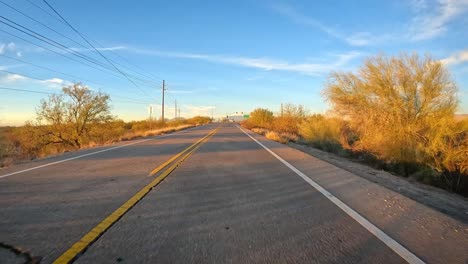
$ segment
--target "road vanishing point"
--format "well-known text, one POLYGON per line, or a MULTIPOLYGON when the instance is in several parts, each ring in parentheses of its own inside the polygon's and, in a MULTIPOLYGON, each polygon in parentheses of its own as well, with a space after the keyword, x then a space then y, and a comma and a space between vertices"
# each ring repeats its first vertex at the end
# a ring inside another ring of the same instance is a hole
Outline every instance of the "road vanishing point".
POLYGON ((381 186, 302 152, 243 129, 236 124, 218 124, 214 123, 166 135, 117 143, 113 145, 71 152, 54 157, 15 165, 0 172, 0 263, 225 263, 468 263, 468 223, 455 219, 381 186))

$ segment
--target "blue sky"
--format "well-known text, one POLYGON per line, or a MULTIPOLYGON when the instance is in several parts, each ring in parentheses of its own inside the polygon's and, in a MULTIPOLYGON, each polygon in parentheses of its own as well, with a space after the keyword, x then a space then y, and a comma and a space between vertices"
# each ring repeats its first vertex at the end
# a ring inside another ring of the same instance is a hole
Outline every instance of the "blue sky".
MULTIPOLYGON (((155 114, 160 115, 162 78, 168 83, 166 116, 170 118, 174 115, 174 99, 180 103, 182 116, 207 115, 223 116, 235 112, 248 112, 257 107, 266 107, 278 112, 281 102, 303 104, 312 112, 324 112, 329 108, 320 93, 330 71, 355 71, 365 58, 381 53, 392 55, 407 52, 428 53, 445 63, 459 87, 460 113, 468 113, 468 0, 429 0, 365 1, 270 1, 265 0, 213 1, 68 1, 48 0, 72 25, 94 42, 101 52, 116 62, 122 70, 140 78, 136 87, 117 73, 103 72, 62 56, 73 56, 0 23, 0 87, 23 89, 54 93, 59 91, 60 87, 74 81, 80 81, 96 90, 101 90, 111 95, 114 114, 125 120, 148 118, 148 104, 156 106, 155 114), (52 52, 15 37, 11 34, 56 51, 52 52), (29 62, 52 70, 31 66, 29 62), (31 79, 16 74, 23 74, 40 80, 31 79)), ((44 12, 53 13, 41 0, 2 0, 0 12, 2 22, 6 18, 54 40, 80 53, 106 63, 97 53, 89 49, 81 38, 55 17, 44 12), (4 2, 60 33, 60 35, 4 5, 4 2)), ((34 118, 39 101, 48 95, 4 90, 0 90, 0 125, 17 125, 34 118)))

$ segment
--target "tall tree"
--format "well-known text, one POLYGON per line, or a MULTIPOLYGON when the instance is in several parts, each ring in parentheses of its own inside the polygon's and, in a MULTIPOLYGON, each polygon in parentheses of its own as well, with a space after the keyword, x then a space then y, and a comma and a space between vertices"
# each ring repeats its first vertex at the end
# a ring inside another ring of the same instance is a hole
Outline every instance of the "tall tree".
POLYGON ((44 144, 61 143, 66 144, 76 148, 80 148, 87 138, 92 129, 94 124, 104 123, 112 120, 109 103, 110 99, 109 95, 99 92, 93 91, 79 83, 63 88, 63 94, 59 95, 52 95, 46 100, 42 100, 40 106, 37 110, 37 118, 40 124, 45 125, 41 127, 44 131, 43 136, 44 144))

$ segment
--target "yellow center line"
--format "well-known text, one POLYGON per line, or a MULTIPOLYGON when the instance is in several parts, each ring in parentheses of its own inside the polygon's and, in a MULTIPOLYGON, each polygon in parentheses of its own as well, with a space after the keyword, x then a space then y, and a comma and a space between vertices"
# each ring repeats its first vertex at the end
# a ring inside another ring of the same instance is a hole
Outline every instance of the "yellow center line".
POLYGON ((212 134, 215 133, 218 128, 214 130, 213 130, 204 137, 200 139, 196 142, 181 152, 174 156, 170 159, 165 162, 151 171, 148 176, 150 176, 154 175, 178 158, 191 149, 208 137, 212 134))
POLYGON ((52 263, 56 264, 71 263, 78 255, 82 253, 95 241, 145 196, 157 185, 163 180, 173 171, 186 159, 191 155, 202 145, 210 139, 220 128, 219 126, 204 137, 193 144, 163 164, 159 166, 150 173, 150 175, 154 175, 185 153, 187 154, 173 164, 151 182, 140 190, 127 201, 107 217, 67 250, 52 263))

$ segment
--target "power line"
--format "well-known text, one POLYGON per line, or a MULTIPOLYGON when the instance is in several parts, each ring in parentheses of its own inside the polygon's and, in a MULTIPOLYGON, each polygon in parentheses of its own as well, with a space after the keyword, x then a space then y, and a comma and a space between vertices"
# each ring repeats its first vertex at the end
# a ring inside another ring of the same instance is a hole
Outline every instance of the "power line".
MULTIPOLYGON (((1 3, 6 6, 18 13, 26 17, 40 25, 71 41, 80 46, 86 49, 88 49, 88 47, 65 35, 52 28, 36 19, 21 11, 5 2, 1 0, 0 0, 0 4, 1 3)), ((139 78, 134 76, 133 78, 139 79, 141 81, 145 82, 146 80, 139 78)), ((139 74, 148 78, 149 77, 145 75, 134 71, 132 72, 139 74)), ((13 21, 9 20, 10 22, 14 23, 13 21)), ((73 50, 71 47, 70 50, 73 50)), ((124 66, 122 65, 118 63, 119 65, 124 66)))
MULTIPOLYGON (((40 34, 2 16, 0 18, 1 18, 21 27, 19 28, 4 21, 0 21, 2 23, 12 28, 36 39, 46 43, 66 52, 71 54, 77 57, 85 60, 93 64, 100 66, 105 69, 113 71, 109 66, 103 64, 88 56, 82 54, 62 44, 48 38, 40 34), (26 30, 31 32, 31 33, 24 31, 26 30), (24 27, 25 30, 20 29, 24 27)), ((25 39, 9 32, 0 29, 0 31, 13 36, 27 42, 47 50, 59 55, 66 57, 72 60, 93 68, 113 75, 117 77, 122 78, 122 77, 111 72, 107 72, 102 69, 72 58, 43 46, 25 39)), ((150 96, 143 91, 142 91, 145 95, 150 96)))
MULTIPOLYGON (((60 94, 47 92, 31 90, 23 89, 12 88, 0 86, 0 90, 5 90, 21 92, 25 92, 41 94, 54 95, 58 95, 60 94)), ((138 104, 142 104, 146 105, 149 103, 141 102, 123 101, 119 100, 115 100, 109 99, 113 102, 125 103, 138 104)))
POLYGON ((30 90, 22 89, 12 88, 0 86, 0 89, 5 90, 17 91, 24 92, 34 93, 43 94, 56 95, 58 94, 53 93, 45 92, 30 90))
POLYGON ((75 32, 84 40, 101 56, 119 72, 130 82, 136 87, 140 89, 142 89, 132 80, 113 63, 97 49, 96 49, 94 45, 89 41, 64 18, 60 13, 56 10, 45 0, 42 1, 57 15, 75 32))
POLYGON ((101 66, 101 67, 109 69, 110 68, 106 66, 100 62, 95 60, 95 59, 82 54, 79 52, 73 50, 66 46, 40 34, 11 20, 4 17, 5 16, 0 16, 0 18, 5 20, 9 22, 1 21, 0 22, 1 23, 10 27, 27 35, 46 43, 60 49, 72 54, 80 58, 88 61, 94 64, 101 66))
MULTIPOLYGON (((3 32, 39 47, 85 65, 101 71, 105 70, 115 70, 131 82, 146 95, 149 95, 144 91, 132 80, 129 78, 131 77, 141 82, 154 82, 150 80, 146 80, 136 76, 125 73, 112 63, 115 62, 103 54, 86 39, 86 37, 77 30, 46 1, 44 1, 62 20, 56 19, 67 25, 89 44, 94 50, 110 64, 112 65, 112 69, 96 60, 58 42, 17 23, 3 16, 0 16, 4 21, 0 21, 2 23, 10 27, 27 35, 73 55, 81 59, 88 61, 90 64, 77 60, 33 42, 27 40, 14 34, 0 29, 3 32), (92 66, 91 64, 94 64, 105 69, 103 69, 92 66)), ((33 21, 46 28, 67 39, 72 41, 82 47, 89 49, 80 43, 52 28, 3 1, 0 1, 3 4, 33 21)), ((76 76, 57 71, 52 69, 28 62, 22 61, 28 64, 45 69, 76 78, 76 76)), ((115 63, 124 67, 139 75, 152 79, 149 75, 141 73, 124 66, 123 64, 116 62, 115 63)), ((142 68, 130 63, 121 56, 111 50, 110 52, 124 60, 129 64, 137 68, 142 69, 142 68)), ((28 0, 29 3, 42 10, 42 11, 55 18, 54 16, 36 4, 28 0)), ((108 72, 117 77, 118 75, 108 72)))
MULTIPOLYGON (((133 71, 141 75, 151 79, 154 78, 153 80, 158 82, 162 80, 162 78, 150 73, 141 67, 137 65, 132 63, 127 59, 120 55, 118 53, 111 50, 108 51, 110 52, 118 57, 124 61, 128 64, 146 73, 148 73, 144 75, 135 71, 133 71)), ((104 46, 97 41, 95 40, 92 41, 94 42, 100 46, 102 47, 104 46)), ((124 65, 118 64, 122 66, 124 65)))
MULTIPOLYGON (((113 68, 108 66, 93 58, 88 56, 68 47, 37 32, 19 24, 1 15, 0 18, 8 22, 0 21, 0 23, 4 24, 14 29, 34 38, 46 43, 73 55, 80 58, 85 60, 91 63, 112 71, 116 71, 113 68)), ((142 79, 138 77, 132 76, 132 77, 137 79, 142 80, 142 79)), ((149 96, 149 95, 142 90, 145 95, 149 96)), ((128 76, 125 77, 128 79, 128 76)), ((140 89, 140 87, 136 87, 140 89)))
MULTIPOLYGON (((88 49, 87 47, 73 39, 59 32, 43 23, 12 6, 0 0, 0 2, 19 13, 26 17, 43 26, 61 36, 69 40, 86 49, 88 49)), ((130 70, 135 73, 145 77, 151 79, 156 82, 159 82, 158 78, 162 79, 161 78, 153 75, 154 74, 143 74, 134 70, 130 69, 130 67, 127 67, 122 64, 110 59, 112 62, 129 70, 130 70)), ((143 71, 147 72, 142 68, 136 65, 131 63, 126 59, 118 54, 119 53, 114 52, 111 50, 108 51, 117 56, 133 67, 137 68, 142 71, 143 71)), ((59 19, 40 7, 35 4, 30 2, 32 4, 43 11, 51 16, 55 19, 66 25, 65 22, 59 19)), ((98 42, 94 40, 94 42, 98 44, 99 46, 103 47, 103 45, 98 42)), ((141 80, 146 81, 143 79, 138 79, 141 80)))
POLYGON ((65 35, 50 27, 36 19, 21 11, 5 2, 1 0, 0 0, 0 4, 1 3, 6 6, 20 14, 39 24, 48 29, 65 38, 85 48, 86 48, 84 45, 65 35))
POLYGON ((38 47, 56 54, 58 55, 66 58, 84 65, 95 69, 100 71, 106 73, 110 74, 119 78, 123 78, 119 75, 117 75, 111 72, 108 72, 100 68, 98 68, 92 65, 68 56, 59 52, 53 50, 44 46, 38 44, 28 40, 15 34, 8 32, 4 30, 0 29, 0 31, 4 33, 24 41, 38 47))
POLYGON ((77 76, 59 71, 46 67, 30 62, 20 59, 9 56, 4 54, 0 54, 0 56, 23 63, 39 68, 47 70, 53 72, 57 73, 74 78, 78 80, 83 80, 89 83, 95 84, 99 86, 103 86, 104 85, 96 83, 93 81, 91 81, 84 78, 81 78, 77 76))
POLYGON ((0 70, 0 72, 3 72, 8 74, 21 76, 24 77, 31 79, 32 79, 44 82, 51 82, 48 80, 46 80, 31 76, 23 74, 18 73, 5 70, 0 70))
MULTIPOLYGON (((63 34, 52 28, 32 17, 12 6, 0 0, 0 2, 19 13, 37 23, 63 37, 69 40, 86 49, 88 49, 87 47, 71 38, 63 34)), ((109 58, 109 60, 116 64, 125 68, 135 73, 145 77, 154 80, 147 80, 134 76, 127 74, 127 76, 134 78, 142 82, 148 82, 159 83, 158 77, 152 74, 144 74, 137 71, 133 70, 129 67, 124 66, 124 65, 113 60, 109 58)), ((28 0, 28 2, 41 10, 50 16, 64 24, 68 25, 66 21, 59 19, 55 16, 47 11, 36 4, 28 0)), ((116 53, 111 50, 108 50, 113 54, 117 56, 123 60, 130 65, 141 70, 147 72, 143 68, 131 63, 123 57, 116 53)), ((56 10, 51 7, 47 2, 48 6, 56 12, 56 10)), ((103 45, 96 41, 95 42, 102 47, 103 45)), ((58 12, 56 13, 63 19, 58 12)))
MULTIPOLYGON (((4 70, 0 70, 0 72, 3 72, 9 74, 16 75, 31 79, 43 82, 52 83, 50 80, 44 79, 20 73, 4 70)), ((130 98, 119 96, 113 96, 115 97, 119 97, 128 100, 135 102, 133 103, 145 104, 149 104, 149 102, 145 102, 130 98)), ((16 88, 7 88, 10 90, 16 90, 14 89, 16 88)), ((128 101, 121 101, 124 102, 130 102, 128 101)), ((16 89, 17 90, 22 90, 20 89, 16 89)), ((114 101, 116 100, 111 100, 114 101)))
POLYGON ((25 0, 29 3, 37 8, 41 10, 47 14, 51 17, 60 22, 64 24, 64 22, 59 19, 49 12, 37 4, 30 0, 25 0))

